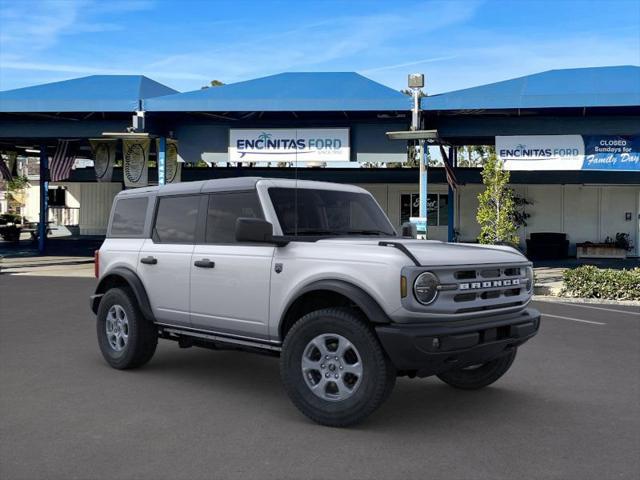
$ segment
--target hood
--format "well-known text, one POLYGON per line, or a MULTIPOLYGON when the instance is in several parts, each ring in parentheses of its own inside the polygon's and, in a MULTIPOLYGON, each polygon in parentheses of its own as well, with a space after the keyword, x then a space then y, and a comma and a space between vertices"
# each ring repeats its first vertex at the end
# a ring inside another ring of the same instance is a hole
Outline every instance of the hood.
POLYGON ((379 241, 386 241, 404 244, 422 266, 470 265, 485 264, 518 263, 529 261, 524 255, 512 247, 504 246, 457 243, 451 243, 429 240, 419 240, 394 237, 362 238, 337 238, 321 240, 317 243, 329 242, 349 245, 378 246, 379 241))

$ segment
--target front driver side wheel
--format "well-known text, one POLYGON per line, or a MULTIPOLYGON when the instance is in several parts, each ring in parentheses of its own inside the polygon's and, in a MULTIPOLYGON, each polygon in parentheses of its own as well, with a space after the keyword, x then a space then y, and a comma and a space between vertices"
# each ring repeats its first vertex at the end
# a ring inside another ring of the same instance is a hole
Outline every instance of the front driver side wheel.
POLYGON ((281 374, 284 386, 291 400, 302 413, 319 424, 337 427, 344 427, 360 422, 378 408, 391 392, 395 383, 396 373, 371 328, 357 312, 347 308, 328 308, 309 313, 301 318, 288 333, 284 341, 281 358, 281 374))

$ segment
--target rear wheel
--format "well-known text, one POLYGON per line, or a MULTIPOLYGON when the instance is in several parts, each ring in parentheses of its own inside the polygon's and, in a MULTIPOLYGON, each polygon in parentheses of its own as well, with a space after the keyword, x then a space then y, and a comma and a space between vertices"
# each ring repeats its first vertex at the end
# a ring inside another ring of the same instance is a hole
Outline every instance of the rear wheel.
POLYGON ((154 325, 144 317, 136 304, 134 295, 127 289, 121 288, 114 288, 107 291, 100 301, 97 317, 97 333, 99 345, 104 358, 115 369, 126 369, 135 368, 143 365, 151 359, 157 347, 157 331, 154 325))
POLYGON ((288 395, 299 410, 309 418, 320 424, 338 427, 344 427, 360 422, 374 411, 389 395, 395 383, 396 373, 370 327, 355 311, 345 308, 328 308, 309 313, 296 323, 285 338, 281 359, 281 376, 288 395))
POLYGON ((473 390, 485 387, 493 383, 503 376, 510 368, 516 356, 517 348, 513 348, 506 354, 482 364, 474 365, 442 373, 437 375, 440 380, 456 388, 468 390, 473 390))

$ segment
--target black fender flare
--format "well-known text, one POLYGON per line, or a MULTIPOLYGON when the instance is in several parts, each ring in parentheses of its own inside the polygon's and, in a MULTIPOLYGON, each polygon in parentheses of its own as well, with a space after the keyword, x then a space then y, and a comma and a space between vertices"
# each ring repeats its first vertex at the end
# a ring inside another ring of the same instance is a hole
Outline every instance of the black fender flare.
POLYGON ((97 313, 100 301, 102 297, 106 292, 109 286, 114 279, 119 278, 123 280, 130 288, 135 295, 138 306, 145 318, 153 322, 155 320, 146 290, 137 274, 131 269, 124 267, 117 267, 108 272, 99 282, 96 288, 95 293, 91 298, 91 308, 94 313, 97 313))
POLYGON ((328 290, 340 294, 349 299, 361 310, 369 320, 374 323, 385 324, 390 323, 390 319, 374 298, 361 288, 344 280, 330 279, 315 281, 303 287, 295 293, 284 309, 280 321, 281 325, 293 304, 302 296, 307 293, 314 291, 328 290))

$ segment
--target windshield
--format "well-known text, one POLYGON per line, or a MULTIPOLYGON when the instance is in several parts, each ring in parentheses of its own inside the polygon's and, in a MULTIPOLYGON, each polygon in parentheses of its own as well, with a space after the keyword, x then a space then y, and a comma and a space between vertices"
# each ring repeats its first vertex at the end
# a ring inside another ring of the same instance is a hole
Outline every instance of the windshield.
POLYGON ((368 194, 334 190, 279 188, 269 188, 269 194, 284 235, 300 236, 367 235, 395 236, 395 232, 387 218, 372 197, 368 194))

